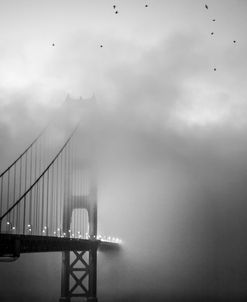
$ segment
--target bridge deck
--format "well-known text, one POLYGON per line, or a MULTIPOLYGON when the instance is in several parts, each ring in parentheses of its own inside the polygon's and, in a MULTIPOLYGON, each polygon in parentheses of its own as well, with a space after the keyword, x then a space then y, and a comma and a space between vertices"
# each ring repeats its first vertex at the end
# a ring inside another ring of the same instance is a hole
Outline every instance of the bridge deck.
POLYGON ((120 244, 96 240, 82 239, 64 238, 44 236, 22 235, 4 234, 0 234, 0 257, 8 256, 13 257, 18 257, 22 253, 50 252, 67 251, 76 251, 89 250, 93 248, 112 249, 118 249, 120 244))

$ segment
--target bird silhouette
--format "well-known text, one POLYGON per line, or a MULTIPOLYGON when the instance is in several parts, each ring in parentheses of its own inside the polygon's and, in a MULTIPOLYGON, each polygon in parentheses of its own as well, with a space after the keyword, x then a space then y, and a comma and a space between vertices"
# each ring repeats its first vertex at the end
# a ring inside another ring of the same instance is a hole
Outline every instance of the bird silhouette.
POLYGON ((211 35, 214 35, 214 32, 211 32, 211 35))
POLYGON ((146 7, 148 7, 147 3, 145 6, 146 7))
POLYGON ((115 14, 118 14, 118 11, 115 11, 115 14))
POLYGON ((233 40, 233 43, 236 43, 236 40, 233 40))
POLYGON ((103 46, 104 45, 100 45, 101 49, 103 46))
POLYGON ((215 22, 217 20, 214 19, 211 21, 215 22))
POLYGON ((114 10, 116 7, 116 5, 113 5, 114 10))
POLYGON ((55 45, 53 42, 52 46, 54 47, 55 45))
POLYGON ((206 4, 205 3, 205 8, 208 9, 208 5, 206 4))
POLYGON ((214 68, 214 71, 216 71, 216 68, 214 68))

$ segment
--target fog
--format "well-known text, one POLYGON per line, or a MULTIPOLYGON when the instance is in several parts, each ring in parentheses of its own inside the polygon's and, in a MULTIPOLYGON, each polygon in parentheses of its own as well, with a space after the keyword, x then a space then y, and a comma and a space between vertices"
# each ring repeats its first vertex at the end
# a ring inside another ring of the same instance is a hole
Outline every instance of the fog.
MULTIPOLYGON (((93 97, 88 111, 88 101, 80 100, 83 115, 81 127, 81 148, 86 148, 85 142, 93 141, 94 149, 93 153, 98 169, 98 233, 122 238, 123 242, 121 251, 112 255, 99 252, 98 269, 98 301, 243 301, 247 297, 246 228, 247 171, 246 110, 246 42, 245 33, 246 23, 245 12, 247 8, 245 1, 208 1, 209 11, 205 10, 203 1, 150 1, 148 10, 144 10, 144 1, 119 1, 119 16, 112 15, 112 1, 90 3, 86 1, 69 3, 62 1, 50 4, 46 1, 27 6, 27 0, 20 4, 14 1, 10 4, 0 1, 0 22, 3 39, 0 43, 0 79, 0 164, 1 170, 7 167, 41 130, 57 114, 68 94, 74 99, 93 97), (209 34, 214 29, 217 36, 212 40, 209 34), (10 15, 14 23, 6 27, 10 15), (237 46, 232 44, 233 38, 237 38, 237 46), (55 42, 55 47, 51 49, 51 42, 55 42), (217 22, 212 24, 214 16, 217 22), (217 72, 212 71, 216 65, 217 72)), ((18 261, 10 264, 1 264, 0 285, 0 301, 57 301, 59 296, 61 256, 59 252, 40 255, 22 255, 18 261)), ((78 105, 71 104, 71 113, 62 112, 62 122, 56 131, 61 134, 78 116, 78 105)))

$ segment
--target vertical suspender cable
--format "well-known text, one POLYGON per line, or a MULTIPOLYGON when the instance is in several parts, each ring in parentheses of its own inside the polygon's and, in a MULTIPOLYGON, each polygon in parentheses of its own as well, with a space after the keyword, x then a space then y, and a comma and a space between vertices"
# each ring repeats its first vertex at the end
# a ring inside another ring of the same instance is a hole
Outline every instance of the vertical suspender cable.
MULTIPOLYGON (((15 202, 16 188, 16 163, 14 166, 14 179, 13 194, 13 199, 15 202)), ((16 212, 16 208, 14 208, 13 211, 13 223, 15 224, 15 228, 17 228, 16 221, 16 216, 15 218, 16 214, 15 216, 16 212)))
MULTIPOLYGON (((41 215, 40 211, 41 203, 41 182, 37 183, 37 216, 36 229, 37 235, 41 234, 39 233, 41 221, 41 215)), ((42 174, 41 173, 42 160, 41 156, 41 152, 42 146, 41 141, 40 139, 39 146, 39 147, 37 159, 37 165, 38 165, 37 169, 38 171, 38 175, 42 174)))
POLYGON ((69 215, 67 205, 67 188, 66 184, 67 180, 67 172, 68 174, 67 167, 67 148, 69 147, 66 147, 64 151, 64 165, 63 182, 64 193, 63 196, 63 225, 66 225, 66 229, 64 231, 66 234, 66 238, 68 235, 68 226, 66 222, 65 224, 64 218, 66 221, 67 217, 65 216, 69 215))
MULTIPOLYGON (((75 200, 75 153, 74 155, 75 150, 74 145, 74 141, 72 141, 72 190, 73 202, 73 206, 74 208, 75 200)), ((76 237, 76 223, 75 225, 76 217, 76 212, 74 209, 73 213, 74 212, 73 218, 74 218, 74 234, 76 237)))
MULTIPOLYGON (((35 209, 34 207, 34 220, 33 224, 34 224, 33 226, 35 234, 36 234, 37 228, 37 214, 38 210, 37 212, 38 206, 38 184, 36 184, 34 192, 35 196, 34 197, 35 204, 34 202, 35 209)), ((35 144, 34 155, 34 179, 36 182, 37 174, 37 144, 35 144)))
MULTIPOLYGON (((31 222, 32 218, 32 190, 30 191, 29 206, 29 223, 32 227, 32 220, 31 222)), ((32 182, 32 161, 33 153, 32 148, 31 146, 30 163, 30 179, 29 186, 31 186, 32 182)))
POLYGON ((54 234, 53 235, 54 230, 53 225, 54 218, 53 215, 55 214, 53 214, 54 198, 54 189, 53 187, 54 183, 53 185, 54 179, 54 165, 53 163, 51 170, 51 206, 50 221, 50 227, 52 237, 54 234))
POLYGON ((44 220, 44 181, 45 175, 43 175, 42 180, 42 194, 41 192, 42 197, 41 202, 41 235, 43 234, 44 220))
MULTIPOLYGON (((26 210, 26 195, 24 196, 23 215, 23 234, 25 234, 25 226, 26 210)), ((27 182, 27 152, 25 155, 25 166, 24 181, 24 189, 26 192, 27 182)))
POLYGON ((57 236, 59 236, 58 221, 58 206, 57 208, 58 200, 58 160, 56 160, 56 193, 55 206, 56 220, 55 218, 56 224, 56 228, 57 236))
MULTIPOLYGON (((0 199, 0 217, 2 216, 3 210, 3 177, 5 176, 2 176, 1 179, 1 184, 0 199)), ((0 233, 1 231, 1 220, 0 222, 0 233)))
POLYGON ((60 182, 61 172, 61 160, 59 156, 58 158, 58 186, 58 197, 59 195, 58 202, 58 221, 59 221, 58 223, 60 231, 60 236, 62 231, 61 222, 61 186, 60 182))
MULTIPOLYGON (((8 170, 7 179, 7 210, 9 207, 9 194, 10 180, 10 170, 8 170)), ((9 222, 10 218, 10 214, 7 215, 7 219, 9 222)), ((11 224, 10 225, 11 227, 11 224)))
POLYGON ((60 155, 60 163, 61 161, 60 170, 60 204, 59 202, 60 206, 60 226, 62 230, 62 236, 64 232, 62 222, 63 203, 64 196, 63 195, 63 181, 62 183, 63 177, 63 151, 60 155))
MULTIPOLYGON (((70 216, 68 218, 69 225, 68 223, 68 230, 72 229, 71 228, 70 223, 71 225, 71 218, 70 201, 70 144, 68 145, 67 156, 67 174, 66 181, 67 195, 66 199, 68 214, 66 215, 70 216)), ((71 232, 68 233, 69 237, 71 236, 71 232)))
POLYGON ((47 189, 46 206, 46 225, 45 232, 46 230, 46 235, 48 235, 49 227, 48 221, 49 213, 49 171, 51 170, 48 170, 47 173, 47 184, 46 191, 47 189))
MULTIPOLYGON (((18 199, 21 195, 22 175, 22 156, 20 159, 20 163, 19 178, 19 190, 18 199)), ((18 203, 17 208, 17 226, 16 226, 19 234, 20 230, 21 232, 20 225, 20 206, 18 203)))

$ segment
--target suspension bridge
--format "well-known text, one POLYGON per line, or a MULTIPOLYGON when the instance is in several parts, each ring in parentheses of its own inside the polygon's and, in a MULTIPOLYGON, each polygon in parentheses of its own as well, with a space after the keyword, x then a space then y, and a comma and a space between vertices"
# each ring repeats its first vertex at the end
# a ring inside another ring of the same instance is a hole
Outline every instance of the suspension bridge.
MULTIPOLYGON (((48 252, 62 251, 61 290, 60 301, 70 301, 74 297, 81 297, 89 301, 97 301, 97 250, 102 248, 105 252, 109 249, 118 249, 121 243, 120 239, 97 234, 97 175, 95 166, 91 156, 92 147, 87 139, 83 140, 83 119, 80 113, 61 135, 57 128, 62 119, 58 116, 49 124, 14 162, 0 174, 0 261, 14 261, 23 253, 48 252)), ((77 106, 81 107, 82 102, 67 100, 63 105, 63 112, 70 114, 71 104, 77 102, 77 106)))

